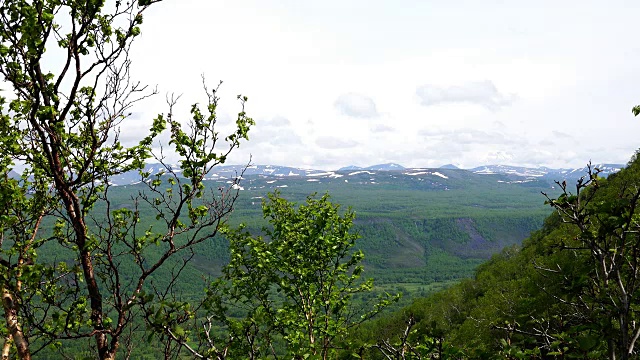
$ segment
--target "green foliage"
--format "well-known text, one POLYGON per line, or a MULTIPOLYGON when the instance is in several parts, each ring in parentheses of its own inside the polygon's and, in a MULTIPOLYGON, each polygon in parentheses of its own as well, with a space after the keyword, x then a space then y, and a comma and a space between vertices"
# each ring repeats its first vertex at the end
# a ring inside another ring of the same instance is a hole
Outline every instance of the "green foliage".
POLYGON ((297 207, 274 192, 263 203, 263 212, 271 226, 263 228, 264 236, 254 237, 242 227, 225 232, 230 241, 231 259, 223 271, 224 276, 212 284, 205 308, 209 311, 209 319, 221 322, 234 340, 230 348, 240 354, 250 354, 250 358, 263 358, 273 351, 297 358, 311 355, 326 358, 335 352, 337 348, 350 347, 344 342, 347 331, 373 316, 397 298, 388 296, 378 299, 370 309, 354 309, 352 299, 355 294, 372 291, 372 280, 361 281, 363 252, 353 249, 358 236, 349 232, 355 215, 351 210, 341 213, 339 206, 331 203, 328 194, 318 198, 310 196, 303 205, 297 207), (245 312, 236 320, 229 314, 235 308, 245 312))
POLYGON ((563 193, 556 199, 548 199, 556 212, 547 219, 542 229, 536 232, 520 247, 509 247, 486 263, 478 267, 475 278, 424 299, 420 299, 401 311, 380 321, 393 332, 378 334, 365 331, 359 335, 371 344, 394 344, 390 339, 398 336, 409 314, 416 319, 416 336, 432 336, 434 332, 442 335, 442 344, 448 344, 469 358, 554 358, 571 359, 632 358, 638 355, 634 347, 638 330, 634 324, 638 321, 639 296, 638 279, 639 248, 637 202, 640 197, 640 162, 636 155, 626 168, 606 180, 598 177, 596 169, 592 169, 576 186, 577 192, 572 194, 565 183, 557 183, 563 193))
POLYGON ((193 104, 190 123, 186 124, 174 120, 171 101, 169 114, 157 116, 147 134, 142 136, 137 144, 127 147, 120 141, 119 127, 130 115, 133 104, 155 94, 131 79, 129 52, 133 42, 140 34, 144 11, 158 0, 132 2, 110 1, 13 0, 0 2, 0 73, 13 90, 11 100, 0 98, 0 260, 6 347, 19 358, 30 358, 32 354, 49 349, 59 351, 73 340, 92 339, 97 351, 88 357, 110 359, 131 340, 127 334, 140 326, 141 319, 132 320, 140 312, 169 303, 174 286, 195 245, 213 237, 232 208, 237 193, 228 189, 219 194, 205 193, 204 176, 215 166, 224 162, 228 154, 246 140, 253 121, 244 111, 245 96, 239 98, 242 109, 230 134, 220 138, 216 130, 217 89, 205 90, 208 100, 205 112, 193 104), (171 148, 181 156, 180 167, 187 178, 179 177, 171 166, 165 166, 165 177, 153 177, 141 171, 149 157, 161 162, 164 156, 153 151, 155 139, 168 128, 171 148), (129 207, 117 207, 112 203, 110 178, 137 169, 145 187, 129 199, 129 207), (64 57, 58 73, 50 72, 51 54, 64 57), (16 165, 26 169, 18 179, 12 171, 16 165), (144 291, 157 290, 159 284, 165 285, 162 291, 154 291, 155 297, 147 297, 144 291), (169 268, 164 279, 155 278, 162 268, 169 268), (215 148, 223 142, 227 145, 221 152, 215 148), (142 203, 149 211, 141 212, 142 203))

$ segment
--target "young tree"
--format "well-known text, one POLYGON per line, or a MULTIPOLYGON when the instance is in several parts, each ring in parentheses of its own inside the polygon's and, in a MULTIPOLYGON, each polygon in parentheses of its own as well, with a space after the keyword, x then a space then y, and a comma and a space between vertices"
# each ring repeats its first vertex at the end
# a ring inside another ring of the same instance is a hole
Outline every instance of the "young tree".
MULTIPOLYGON (((358 235, 350 233, 355 214, 350 209, 341 214, 339 205, 331 203, 328 194, 318 198, 309 195, 305 204, 298 206, 284 199, 276 192, 263 202, 263 213, 271 225, 263 229, 265 236, 253 236, 241 227, 235 230, 224 230, 230 242, 231 258, 222 278, 212 284, 203 308, 207 314, 200 338, 205 340, 199 350, 188 348, 200 358, 263 358, 268 356, 300 359, 309 356, 326 359, 339 350, 350 348, 344 341, 349 330, 372 317, 397 298, 388 296, 379 299, 373 304, 354 305, 353 294, 372 291, 372 280, 361 281, 363 252, 353 249, 358 235), (211 333, 212 326, 220 326, 225 330, 215 334, 211 333)), ((177 335, 168 331, 168 335, 183 346, 188 346, 188 337, 177 335)))
POLYGON ((0 281, 5 319, 3 357, 8 357, 14 348, 19 358, 28 359, 44 347, 65 340, 93 338, 97 358, 113 359, 131 334, 135 315, 172 288, 194 245, 213 237, 232 208, 237 192, 223 188, 217 194, 204 188, 203 179, 213 166, 223 163, 229 153, 245 139, 253 121, 243 112, 246 98, 238 96, 242 106, 233 132, 222 140, 216 130, 217 88, 210 91, 205 87, 208 101, 204 114, 196 103, 191 110, 191 119, 186 128, 173 114, 174 100, 169 101, 168 116, 158 115, 149 132, 136 146, 126 147, 120 142, 119 127, 127 119, 134 104, 156 92, 131 80, 129 51, 134 39, 139 35, 144 11, 161 0, 116 1, 92 0, 0 0, 0 73, 11 87, 12 96, 0 99, 0 235, 0 281), (112 177, 138 169, 147 189, 141 190, 128 207, 113 203, 109 197, 112 177), (178 169, 165 163, 162 154, 151 151, 156 137, 167 128, 170 132, 170 145, 181 158, 178 169), (170 288, 154 296, 148 294, 151 276, 167 266, 178 266, 166 284, 170 288), (165 165, 165 173, 152 176, 142 171, 145 161, 151 157, 165 165), (43 261, 40 249, 56 254, 58 262, 43 261), (157 219, 160 225, 143 228, 145 214, 157 219), (25 169, 20 178, 11 171, 17 163, 25 169))
MULTIPOLYGON (((587 330, 597 329, 598 339, 604 339, 609 359, 628 359, 637 355, 636 344, 640 334, 640 310, 638 306, 640 299, 640 217, 637 209, 640 204, 640 160, 637 153, 629 163, 627 168, 605 180, 597 177, 599 170, 589 165, 587 176, 578 181, 573 192, 565 182, 558 183, 562 192, 560 198, 548 200, 565 222, 574 226, 577 233, 572 244, 563 244, 568 250, 583 254, 582 258, 590 267, 589 271, 581 277, 569 274, 564 276, 575 276, 567 292, 567 298, 558 300, 571 306, 590 322, 587 330)), ((565 273, 559 265, 555 272, 565 273)))

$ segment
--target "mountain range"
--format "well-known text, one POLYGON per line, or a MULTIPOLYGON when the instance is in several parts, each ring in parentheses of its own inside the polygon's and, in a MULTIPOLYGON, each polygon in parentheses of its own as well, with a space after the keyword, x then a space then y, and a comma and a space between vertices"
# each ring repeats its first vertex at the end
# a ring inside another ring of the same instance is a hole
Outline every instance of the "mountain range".
MULTIPOLYGON (((519 183, 538 182, 546 182, 552 187, 555 181, 575 182, 581 177, 587 175, 587 167, 577 168, 564 168, 556 169, 545 167, 525 167, 505 165, 485 165, 467 169, 461 169, 451 164, 444 165, 438 168, 407 168, 397 163, 386 163, 366 167, 348 166, 332 171, 272 165, 223 165, 217 166, 207 175, 206 180, 224 181, 231 183, 233 179, 240 177, 247 179, 254 178, 281 180, 288 179, 315 182, 325 179, 335 179, 345 177, 345 183, 351 177, 358 175, 368 177, 370 182, 376 183, 379 179, 413 177, 421 178, 428 177, 441 181, 450 177, 459 178, 475 175, 494 175, 496 182, 519 183)), ((111 178, 111 184, 117 186, 138 184, 143 180, 137 171, 132 171, 111 178)), ((154 175, 171 171, 179 175, 181 171, 178 165, 168 165, 169 171, 164 165, 157 163, 150 163, 145 166, 144 172, 154 175)), ((598 164, 591 166, 600 171, 599 176, 605 177, 618 171, 626 165, 620 164, 598 164)), ((19 178, 21 174, 11 171, 8 177, 19 178)))
MULTIPOLYGON (((272 165, 223 165, 215 167, 207 176, 207 180, 231 180, 241 176, 245 178, 257 176, 264 178, 272 178, 277 179, 288 178, 307 179, 307 181, 316 181, 346 177, 345 180, 352 176, 365 174, 372 177, 371 181, 375 181, 376 176, 388 177, 390 175, 415 177, 428 176, 446 180, 451 172, 468 173, 480 175, 503 175, 495 180, 499 182, 518 182, 545 181, 552 185, 556 181, 574 182, 587 174, 587 167, 570 169, 566 168, 556 169, 545 167, 524 167, 505 165, 485 165, 467 169, 460 169, 450 164, 437 168, 407 168, 395 163, 388 163, 365 167, 349 166, 332 171, 272 165)), ((113 185, 131 185, 141 181, 141 177, 137 172, 133 171, 114 177, 111 181, 113 185)), ((619 164, 598 164, 592 166, 600 170, 600 176, 605 177, 620 170, 625 165, 619 164)), ((162 165, 157 163, 147 164, 144 171, 152 175, 169 171, 162 165)), ((170 169, 177 173, 181 172, 178 165, 169 165, 170 169)))

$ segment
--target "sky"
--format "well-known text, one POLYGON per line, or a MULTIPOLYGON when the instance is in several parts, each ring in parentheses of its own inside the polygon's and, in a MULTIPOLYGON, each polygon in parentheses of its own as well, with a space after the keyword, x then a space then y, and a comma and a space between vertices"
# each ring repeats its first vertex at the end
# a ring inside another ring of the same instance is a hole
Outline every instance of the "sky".
POLYGON ((320 1, 266 0, 166 0, 147 11, 141 37, 132 46, 133 78, 158 87, 159 95, 136 105, 133 116, 121 126, 124 140, 143 133, 156 113, 167 113, 165 94, 181 94, 175 116, 186 121, 190 104, 207 101, 202 88, 202 73, 211 87, 223 80, 220 90, 220 133, 230 130, 240 106, 235 95, 248 95, 246 111, 257 123, 249 132, 250 141, 242 145, 227 162, 281 165, 320 169, 335 169, 350 165, 364 166, 393 162, 408 167, 437 167, 450 163, 465 168, 488 164, 503 164, 524 166, 581 167, 591 160, 595 163, 626 163, 639 145, 640 118, 634 118, 630 108, 640 103, 640 24, 637 20, 639 1, 528 1, 326 0, 320 1))

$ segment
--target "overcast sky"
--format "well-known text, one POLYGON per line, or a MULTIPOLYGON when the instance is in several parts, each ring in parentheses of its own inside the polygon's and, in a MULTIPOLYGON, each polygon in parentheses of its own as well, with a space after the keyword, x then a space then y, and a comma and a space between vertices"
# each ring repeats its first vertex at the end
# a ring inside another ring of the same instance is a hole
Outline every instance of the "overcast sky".
POLYGON ((525 1, 327 0, 317 1, 285 0, 166 0, 147 12, 141 38, 133 45, 134 76, 143 82, 158 85, 161 95, 136 107, 133 120, 123 128, 123 133, 137 134, 146 127, 155 112, 166 112, 164 93, 182 93, 180 114, 186 119, 189 104, 204 100, 200 76, 203 72, 211 85, 223 79, 220 121, 231 121, 239 109, 235 94, 248 95, 247 111, 257 123, 249 139, 229 162, 245 163, 251 154, 253 163, 332 169, 352 164, 362 166, 393 162, 409 167, 436 167, 450 163, 466 168, 484 164, 505 164, 531 166, 580 167, 590 161, 625 163, 640 145, 640 118, 633 118, 631 108, 640 102, 640 3, 636 1, 525 1))

